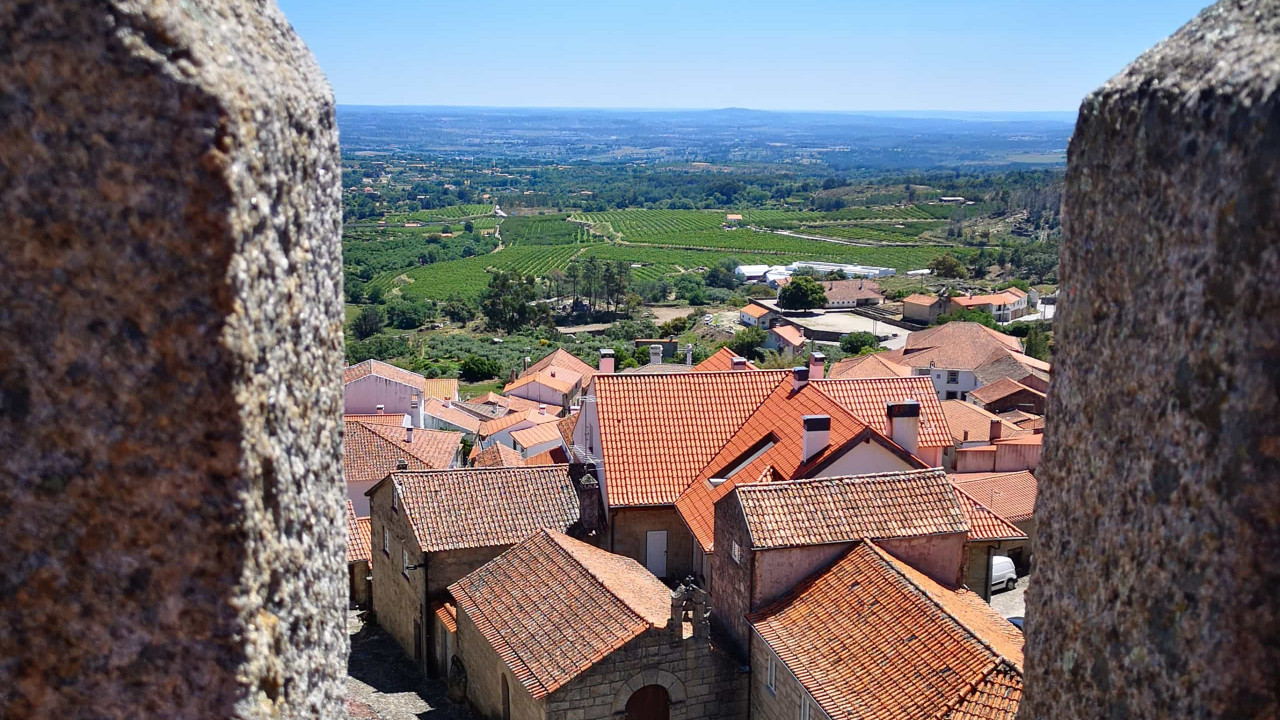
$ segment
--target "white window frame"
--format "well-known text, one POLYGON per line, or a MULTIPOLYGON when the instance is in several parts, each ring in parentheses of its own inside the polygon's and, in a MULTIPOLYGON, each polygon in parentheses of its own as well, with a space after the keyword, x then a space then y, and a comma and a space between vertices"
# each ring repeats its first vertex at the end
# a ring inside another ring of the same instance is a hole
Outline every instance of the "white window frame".
POLYGON ((731 557, 734 562, 738 564, 742 564, 742 555, 740 546, 735 540, 731 542, 731 557))
POLYGON ((406 579, 408 579, 409 555, 407 548, 402 548, 402 573, 406 579))
POLYGON ((392 500, 392 509, 398 512, 399 506, 399 500, 400 492, 398 486, 393 481, 392 500))
POLYGON ((384 526, 383 529, 383 552, 389 556, 390 540, 389 529, 384 526))
POLYGON ((765 682, 767 690, 772 694, 776 694, 777 661, 771 652, 768 658, 767 673, 765 682))
POLYGON ((800 707, 799 720, 811 720, 812 714, 812 706, 808 698, 809 697, 802 697, 800 703, 800 707))
POLYGON ((958 384, 960 379, 959 375, 959 371, 951 370, 947 372, 947 384, 958 384))

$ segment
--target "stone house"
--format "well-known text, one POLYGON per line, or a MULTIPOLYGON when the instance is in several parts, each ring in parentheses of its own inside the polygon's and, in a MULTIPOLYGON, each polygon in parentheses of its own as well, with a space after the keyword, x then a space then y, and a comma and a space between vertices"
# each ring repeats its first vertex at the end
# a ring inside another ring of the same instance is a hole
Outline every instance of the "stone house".
POLYGON ((1008 473, 967 473, 949 475, 952 483, 1018 529, 1029 538, 1023 547, 1012 547, 1006 553, 1015 563, 1020 574, 1029 571, 1030 557, 1034 549, 1037 525, 1035 513, 1038 487, 1037 478, 1029 471, 1024 470, 1008 473))
POLYGON ((1022 470, 1035 470, 1042 456, 1043 444, 1043 434, 1039 431, 1032 431, 1032 434, 994 440, 988 445, 960 448, 955 451, 955 473, 1007 473, 1022 470))
POLYGON ((938 581, 869 539, 847 545, 784 596, 746 618, 750 631, 750 715, 753 720, 831 720, 853 716, 867 718, 967 720, 1015 720, 1023 689, 1023 635, 972 592, 938 581))
POLYGON ((348 577, 350 605, 357 607, 369 607, 371 600, 371 567, 370 518, 356 516, 352 502, 348 499, 346 503, 347 529, 347 553, 348 577))
POLYGON ((597 482, 590 469, 581 465, 550 466, 509 468, 479 468, 391 473, 369 490, 371 514, 373 605, 378 622, 425 672, 443 676, 450 658, 440 650, 449 644, 440 635, 450 633, 442 612, 433 611, 433 603, 450 604, 447 587, 532 533, 548 527, 599 543, 604 517, 597 482))
POLYGON ((912 322, 924 325, 933 325, 941 315, 945 314, 948 304, 947 298, 938 297, 922 294, 913 294, 903 299, 903 319, 912 322))
POLYGON ((1046 400, 1046 393, 1035 389, 1009 377, 1004 377, 992 383, 983 386, 969 393, 968 402, 979 406, 991 413, 997 414, 1014 410, 1042 416, 1045 412, 1046 400))
POLYGON ((991 510, 959 487, 952 485, 964 514, 968 531, 965 546, 964 572, 962 583, 985 601, 989 601, 992 593, 993 558, 997 556, 1011 557, 1018 566, 1020 560, 1029 554, 1029 538, 1026 533, 991 510))
MULTIPOLYGON (((344 415, 343 472, 349 502, 353 503, 357 517, 368 517, 369 504, 366 492, 377 482, 396 470, 412 470, 447 469, 460 464, 462 433, 441 431, 386 424, 370 419, 353 419, 344 415)), ((402 425, 412 425, 407 415, 360 416, 401 420, 402 425)))
POLYGON ((715 552, 712 557, 714 625, 745 658, 750 650, 750 630, 746 617, 779 600, 809 576, 827 566, 862 539, 875 539, 881 548, 953 588, 961 583, 968 528, 965 515, 944 471, 936 468, 855 476, 741 484, 715 503, 715 552))
POLYGON ((1022 378, 1030 375, 1037 375, 1047 380, 1051 365, 1025 354, 1020 339, 996 331, 977 323, 952 322, 909 334, 903 348, 882 353, 883 360, 912 368, 913 372, 932 379, 940 400, 967 399, 969 392, 1004 377, 1022 378))
POLYGON ((700 719, 741 720, 746 716, 746 679, 733 656, 721 650, 710 637, 705 592, 684 585, 674 592, 636 562, 553 531, 543 529, 449 587, 456 600, 457 661, 452 663, 450 685, 463 693, 477 716, 491 720, 690 720, 700 719))
POLYGON ((412 412, 411 403, 414 397, 458 400, 458 379, 435 378, 431 380, 419 374, 373 359, 343 368, 344 414, 372 414, 378 412, 404 414, 412 412))

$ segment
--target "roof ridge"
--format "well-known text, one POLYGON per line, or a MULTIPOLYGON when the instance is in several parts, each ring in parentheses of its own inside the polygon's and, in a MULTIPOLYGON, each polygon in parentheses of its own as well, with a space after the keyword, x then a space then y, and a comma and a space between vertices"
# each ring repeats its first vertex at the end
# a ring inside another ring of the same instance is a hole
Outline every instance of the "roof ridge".
POLYGON ((414 476, 419 475, 438 474, 450 472, 471 473, 509 472, 516 471, 541 472, 550 471, 562 467, 568 467, 569 463, 562 463, 553 465, 524 467, 513 467, 445 468, 434 468, 426 470, 396 470, 390 474, 399 476, 404 475, 414 476))
MULTIPOLYGON (((1019 528, 969 493, 955 483, 949 481, 954 491, 961 494, 968 499, 978 507, 988 513, 1000 523, 1025 537, 1026 533, 1019 528)), ((977 541, 987 540, 984 538, 972 538, 977 541)), ((971 532, 974 529, 970 528, 971 532)))
MULTIPOLYGON (((559 536, 569 539, 569 536, 545 528, 541 531, 552 540, 562 553, 574 563, 583 569, 588 576, 611 597, 625 608, 635 618, 649 628, 655 626, 638 613, 630 604, 611 589, 594 571, 568 550, 561 541, 559 536)), ((584 543, 588 547, 601 550, 601 552, 609 552, 584 543)))
POLYGON ((946 478, 946 471, 939 467, 930 467, 907 470, 887 471, 876 473, 854 474, 808 478, 800 478, 769 482, 750 482, 738 484, 735 489, 747 488, 752 489, 760 488, 779 489, 802 484, 812 484, 856 479, 860 481, 865 480, 884 478, 907 475, 940 473, 946 478))
POLYGON ((895 573, 922 595, 944 615, 960 627, 970 636, 992 654, 995 658, 1008 662, 1021 672, 1020 666, 1007 657, 965 623, 953 614, 926 590, 914 580, 906 575, 897 565, 886 557, 888 553, 869 540, 863 540, 880 558, 895 573))

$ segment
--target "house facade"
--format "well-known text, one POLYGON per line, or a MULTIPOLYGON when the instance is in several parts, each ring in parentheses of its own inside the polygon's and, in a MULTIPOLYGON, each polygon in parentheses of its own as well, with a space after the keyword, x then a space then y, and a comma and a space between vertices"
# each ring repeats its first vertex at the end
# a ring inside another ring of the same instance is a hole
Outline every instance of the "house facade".
POLYGON ((344 368, 344 414, 373 414, 381 412, 393 414, 405 414, 417 412, 412 403, 415 398, 458 399, 458 381, 454 379, 429 379, 419 374, 376 360, 369 360, 344 368))

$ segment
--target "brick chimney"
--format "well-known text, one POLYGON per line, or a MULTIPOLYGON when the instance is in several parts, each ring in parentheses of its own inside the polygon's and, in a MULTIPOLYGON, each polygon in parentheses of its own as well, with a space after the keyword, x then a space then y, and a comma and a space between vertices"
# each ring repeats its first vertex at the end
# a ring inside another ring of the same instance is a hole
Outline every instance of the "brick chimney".
POLYGON ((999 440, 1002 436, 1002 422, 997 419, 991 419, 990 424, 989 437, 991 441, 999 440))
POLYGON ((598 369, 600 373, 607 374, 613 374, 615 371, 615 362, 614 351, 609 348, 603 348, 599 350, 599 358, 598 369))
POLYGON ((737 371, 745 370, 747 361, 746 358, 739 356, 734 356, 731 360, 732 366, 732 370, 737 371))
POLYGON ((654 344, 649 346, 649 364, 661 364, 663 359, 663 346, 658 344, 654 344))
POLYGON ((820 452, 830 444, 830 433, 831 419, 829 415, 804 415, 803 423, 802 462, 806 462, 820 452))
POLYGON ((920 418, 920 406, 918 402, 912 399, 905 399, 900 401, 887 403, 886 412, 889 424, 890 436, 893 441, 914 455, 918 450, 920 418))
POLYGON ((809 359, 809 375, 811 380, 820 380, 824 378, 825 364, 825 354, 818 352, 811 352, 809 359))
POLYGON ((797 392, 804 388, 809 383, 809 371, 808 367, 799 366, 792 368, 793 378, 793 392, 797 392))

